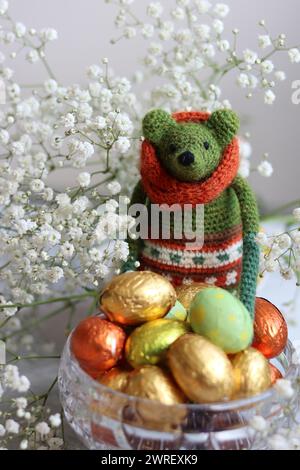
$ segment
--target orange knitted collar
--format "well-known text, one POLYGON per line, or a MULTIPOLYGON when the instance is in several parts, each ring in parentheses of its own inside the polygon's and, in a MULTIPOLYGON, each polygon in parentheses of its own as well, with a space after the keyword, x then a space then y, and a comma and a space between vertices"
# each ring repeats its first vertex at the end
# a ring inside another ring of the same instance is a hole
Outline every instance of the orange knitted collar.
MULTIPOLYGON (((196 205, 208 203, 217 197, 228 187, 235 177, 238 171, 239 161, 239 150, 238 141, 236 138, 225 148, 222 159, 219 165, 210 177, 201 182, 182 182, 169 175, 160 162, 156 155, 154 147, 146 140, 142 143, 141 158, 141 175, 143 187, 151 202, 158 204, 166 204, 171 205, 176 203, 181 205, 188 204, 196 205)), ((209 113, 201 112, 181 112, 173 114, 173 118, 178 122, 201 122, 206 121, 209 117, 209 113)))

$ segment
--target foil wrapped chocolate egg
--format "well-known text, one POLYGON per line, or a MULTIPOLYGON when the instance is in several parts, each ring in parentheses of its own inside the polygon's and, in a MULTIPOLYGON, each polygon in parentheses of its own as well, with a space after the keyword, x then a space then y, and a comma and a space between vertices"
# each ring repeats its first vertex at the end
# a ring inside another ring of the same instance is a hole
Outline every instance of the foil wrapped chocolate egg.
POLYGON ((115 367, 110 370, 106 372, 101 376, 98 379, 99 382, 104 385, 118 391, 123 391, 126 387, 128 383, 129 373, 131 373, 127 370, 122 369, 118 367, 115 367))
POLYGON ((222 350, 206 339, 196 334, 187 334, 182 336, 172 344, 167 353, 167 359, 169 367, 176 382, 190 400, 196 403, 208 403, 222 401, 230 398, 232 394, 234 385, 232 365, 226 355, 222 350))
POLYGON ((133 332, 128 338, 126 342, 125 351, 126 358, 130 365, 135 368, 147 364, 157 364, 163 357, 166 351, 171 345, 175 341, 182 335, 188 332, 189 330, 188 324, 182 321, 169 319, 159 319, 148 322, 137 328, 133 332))
POLYGON ((176 287, 176 292, 178 301, 184 306, 184 308, 188 310, 193 299, 197 293, 206 288, 211 286, 209 284, 201 283, 193 283, 191 284, 184 284, 178 287, 176 287))
POLYGON ((254 337, 252 346, 260 351, 266 358, 270 359, 276 357, 283 351, 286 346, 288 337, 288 330, 286 322, 283 316, 277 307, 267 300, 263 298, 256 298, 255 308, 254 331, 254 337))
POLYGON ((186 403, 187 399, 183 393, 178 387, 169 373, 157 366, 147 365, 135 370, 130 374, 127 387, 125 388, 125 392, 130 395, 148 400, 137 401, 134 406, 136 412, 141 420, 143 426, 152 429, 168 431, 174 432, 181 424, 185 420, 187 412, 186 407, 178 407, 174 405, 186 403))
POLYGON ((278 379, 282 379, 283 378, 282 374, 278 368, 273 365, 274 364, 269 363, 271 377, 271 381, 272 385, 274 385, 278 379))
POLYGON ((172 319, 176 320, 185 321, 187 318, 187 311, 185 307, 177 300, 175 304, 167 314, 164 318, 167 319, 172 319))
POLYGON ((126 393, 137 397, 146 398, 150 400, 157 401, 167 405, 172 405, 180 403, 184 403, 186 399, 182 391, 176 385, 169 373, 158 367, 149 365, 147 366, 143 366, 130 373, 129 380, 126 389, 126 393))
POLYGON ((106 320, 96 317, 89 317, 80 322, 73 332, 71 338, 71 348, 72 352, 78 361, 83 370, 96 379, 101 373, 114 367, 120 358, 122 354, 125 342, 126 335, 122 328, 106 320))
POLYGON ((247 310, 240 300, 227 291, 217 287, 209 287, 197 293, 190 306, 190 312, 189 319, 193 331, 205 337, 228 354, 233 354, 243 350, 251 344, 253 337, 253 323, 247 310))
POLYGON ((269 363, 262 353, 256 349, 251 347, 235 355, 231 360, 233 368, 234 378, 234 388, 233 397, 234 399, 243 398, 256 395, 268 389, 271 385, 271 375, 269 363))
POLYGON ((158 274, 147 271, 139 272, 128 272, 115 277, 111 281, 100 294, 100 307, 110 320, 125 325, 137 325, 145 322, 164 317, 174 305, 176 301, 176 293, 174 288, 168 280, 158 274))

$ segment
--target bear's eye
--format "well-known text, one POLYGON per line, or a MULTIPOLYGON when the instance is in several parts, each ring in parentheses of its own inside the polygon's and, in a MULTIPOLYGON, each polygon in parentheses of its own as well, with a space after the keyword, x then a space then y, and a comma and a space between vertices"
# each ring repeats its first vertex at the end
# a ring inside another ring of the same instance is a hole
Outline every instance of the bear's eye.
POLYGON ((209 142, 205 141, 203 144, 204 148, 207 150, 208 150, 210 146, 209 142))
POLYGON ((175 152, 177 148, 175 144, 170 144, 169 149, 170 153, 174 153, 175 152))

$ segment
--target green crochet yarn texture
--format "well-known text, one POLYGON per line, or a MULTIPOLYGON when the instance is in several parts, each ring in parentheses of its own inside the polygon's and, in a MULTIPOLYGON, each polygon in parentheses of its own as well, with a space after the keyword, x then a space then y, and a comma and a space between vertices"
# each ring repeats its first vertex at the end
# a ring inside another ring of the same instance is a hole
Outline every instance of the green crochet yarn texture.
MULTIPOLYGON (((235 136, 239 126, 239 120, 236 114, 229 110, 219 110, 214 112, 207 121, 200 124, 189 122, 183 122, 177 123, 170 114, 162 110, 149 111, 143 121, 143 129, 145 138, 155 147, 156 153, 162 164, 168 173, 180 181, 193 182, 202 181, 209 177, 218 166, 224 150, 235 136)), ((219 240, 222 244, 242 231, 243 243, 242 273, 239 285, 232 288, 229 284, 227 290, 238 289, 239 297, 254 318, 255 299, 259 261, 259 250, 255 237, 259 229, 259 216, 255 197, 248 183, 241 176, 236 176, 232 183, 215 199, 204 205, 204 224, 205 240, 219 240)), ((130 254, 129 259, 123 267, 123 271, 137 269, 135 264, 143 251, 143 240, 129 240, 130 254)), ((147 205, 150 210, 151 203, 140 181, 136 186, 132 196, 131 204, 139 203, 147 205)), ((196 211, 193 215, 193 230, 196 225, 196 211)), ((173 219, 171 215, 171 233, 173 219)))
POLYGON ((160 159, 163 165, 171 175, 180 181, 199 181, 211 175, 218 165, 224 149, 231 141, 235 135, 239 127, 239 120, 235 113, 229 110, 221 110, 214 112, 208 120, 201 124, 188 122, 184 123, 178 123, 166 112, 162 110, 155 110, 148 113, 143 120, 143 131, 145 138, 155 145, 157 151, 160 159), (183 165, 180 157, 184 152, 188 152, 193 155, 194 159, 192 164, 183 165))

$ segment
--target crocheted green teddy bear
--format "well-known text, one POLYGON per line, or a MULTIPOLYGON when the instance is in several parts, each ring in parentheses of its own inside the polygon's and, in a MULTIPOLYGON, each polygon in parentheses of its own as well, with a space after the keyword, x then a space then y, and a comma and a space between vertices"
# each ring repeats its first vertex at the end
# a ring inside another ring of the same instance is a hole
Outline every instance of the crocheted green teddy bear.
POLYGON ((159 239, 133 240, 129 239, 130 255, 122 271, 135 269, 136 261, 140 261, 140 269, 155 271, 168 277, 175 284, 194 282, 204 282, 217 285, 230 290, 238 290, 240 298, 253 317, 259 261, 259 250, 255 240, 259 225, 259 218, 255 197, 247 182, 242 177, 237 175, 239 162, 238 142, 235 137, 239 127, 239 120, 236 114, 230 110, 217 110, 211 114, 199 112, 184 112, 171 115, 161 109, 148 112, 143 121, 143 132, 145 139, 142 145, 141 178, 133 193, 131 204, 139 203, 151 208, 151 204, 178 204, 182 207, 186 204, 193 204, 193 223, 197 204, 204 204, 204 244, 191 250, 184 239, 178 240, 173 236, 168 240, 159 239))

